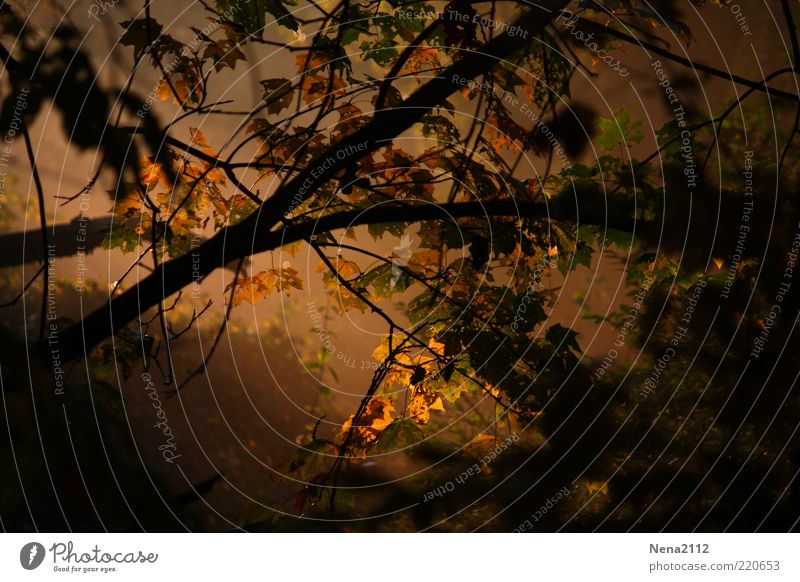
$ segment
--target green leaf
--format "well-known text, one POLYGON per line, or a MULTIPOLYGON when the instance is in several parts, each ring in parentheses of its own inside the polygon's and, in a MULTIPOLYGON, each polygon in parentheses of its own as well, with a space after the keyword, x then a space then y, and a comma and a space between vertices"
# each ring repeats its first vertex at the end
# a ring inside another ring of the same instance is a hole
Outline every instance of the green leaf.
POLYGON ((364 275, 359 278, 359 284, 365 288, 369 287, 373 296, 377 298, 389 298, 395 293, 400 293, 406 290, 411 282, 408 274, 398 267, 388 264, 381 264, 364 275))
POLYGON ((260 35, 263 30, 265 22, 265 11, 264 0, 217 0, 216 8, 223 18, 241 26, 248 34, 256 34, 260 35))
POLYGON ((298 23, 280 0, 264 0, 266 11, 275 17, 277 23, 296 32, 299 27, 298 23))
POLYGON ((128 253, 137 249, 141 239, 140 235, 133 231, 122 226, 117 226, 114 228, 105 230, 106 235, 102 244, 104 248, 109 249, 118 248, 124 253, 128 253))
POLYGON ((641 120, 631 120, 630 112, 623 106, 617 110, 612 118, 601 118, 597 120, 597 126, 598 134, 596 138, 596 143, 605 150, 610 151, 614 149, 621 143, 630 146, 631 143, 640 143, 644 138, 644 134, 640 131, 641 120))
POLYGON ((217 11, 225 18, 243 27, 247 33, 260 36, 265 26, 265 14, 269 13, 273 16, 278 24, 295 31, 299 28, 298 23, 280 0, 218 0, 216 4, 217 11))
POLYGON ((365 60, 372 60, 381 66, 386 66, 392 60, 399 55, 395 47, 395 43, 390 40, 384 40, 377 43, 371 44, 366 41, 361 43, 360 48, 363 54, 365 60))
POLYGON ((297 452, 292 460, 290 467, 290 472, 298 474, 305 478, 311 478, 319 471, 325 461, 331 456, 333 449, 331 445, 324 441, 319 441, 313 440, 304 444, 297 452))
POLYGON ((422 132, 425 137, 430 137, 434 135, 442 141, 446 143, 452 143, 460 141, 460 135, 456 126, 447 119, 439 115, 435 115, 427 114, 420 120, 423 125, 422 132))
POLYGON ((375 448, 380 452, 390 452, 407 447, 423 440, 424 434, 422 431, 412 419, 406 419, 393 421, 387 428, 382 431, 376 443, 375 448))

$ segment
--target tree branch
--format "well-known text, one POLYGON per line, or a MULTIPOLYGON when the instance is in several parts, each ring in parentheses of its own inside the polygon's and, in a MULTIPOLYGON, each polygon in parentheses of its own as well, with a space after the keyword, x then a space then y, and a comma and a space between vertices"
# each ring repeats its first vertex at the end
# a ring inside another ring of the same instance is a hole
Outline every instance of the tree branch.
POLYGON ((204 249, 202 257, 198 263, 198 255, 190 253, 163 264, 141 282, 85 318, 81 324, 65 330, 63 355, 68 358, 80 356, 83 341, 87 348, 101 341, 162 299, 176 292, 192 281, 192 277, 204 276, 234 259, 272 250, 294 242, 309 240, 312 236, 351 227, 390 222, 412 222, 469 217, 493 217, 506 216, 527 219, 535 218, 601 226, 633 232, 641 222, 629 216, 634 208, 626 204, 614 210, 594 198, 584 197, 578 208, 575 204, 576 197, 570 193, 546 203, 505 200, 481 202, 446 203, 438 205, 416 204, 401 200, 388 202, 369 210, 358 209, 289 225, 276 231, 268 233, 251 244, 226 244, 226 240, 215 236, 200 247, 204 249))

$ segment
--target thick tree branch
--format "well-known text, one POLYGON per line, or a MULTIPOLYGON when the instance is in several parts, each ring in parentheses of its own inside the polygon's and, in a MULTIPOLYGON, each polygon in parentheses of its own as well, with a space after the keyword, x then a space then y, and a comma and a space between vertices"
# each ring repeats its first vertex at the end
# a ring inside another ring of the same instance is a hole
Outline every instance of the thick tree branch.
MULTIPOLYGON (((79 216, 70 222, 53 226, 48 229, 52 245, 53 257, 63 257, 75 255, 80 251, 89 253, 101 244, 105 236, 104 232, 111 224, 111 215, 101 217, 81 220, 79 216)), ((0 268, 15 266, 47 259, 46 244, 34 231, 22 231, 0 235, 0 248, 4 250, 0 256, 0 268)))
POLYGON ((584 199, 578 209, 574 204, 574 197, 570 193, 548 203, 505 201, 450 203, 437 205, 415 203, 402 200, 387 202, 369 210, 354 210, 289 225, 264 235, 250 245, 226 244, 226 240, 215 237, 203 244, 204 253, 199 260, 197 255, 187 254, 164 264, 137 285, 113 300, 105 307, 86 317, 81 327, 75 326, 65 331, 66 340, 62 352, 69 358, 77 357, 82 351, 81 337, 85 338, 87 348, 102 340, 160 300, 178 291, 191 281, 193 277, 204 276, 234 259, 272 250, 294 242, 309 240, 312 236, 357 226, 391 222, 412 222, 469 217, 496 217, 505 216, 531 219, 556 220, 580 224, 589 224, 629 231, 635 230, 638 221, 629 217, 632 209, 626 206, 612 212, 600 201, 584 199), (126 319, 117 318, 118 313, 131 316, 126 319))

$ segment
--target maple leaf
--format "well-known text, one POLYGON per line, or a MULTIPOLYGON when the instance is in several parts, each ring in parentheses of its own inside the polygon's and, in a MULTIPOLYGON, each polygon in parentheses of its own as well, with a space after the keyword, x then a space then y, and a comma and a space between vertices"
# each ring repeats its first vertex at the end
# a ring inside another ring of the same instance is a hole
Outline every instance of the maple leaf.
POLYGON ((597 120, 597 126, 598 134, 596 138, 596 143, 609 152, 618 146, 616 145, 623 143, 630 147, 631 143, 638 144, 644 139, 644 135, 640 129, 642 122, 641 120, 632 120, 630 112, 623 106, 618 109, 610 119, 601 118, 597 120))
POLYGON ((203 132, 199 129, 190 127, 189 131, 192 138, 192 144, 197 146, 203 149, 207 153, 213 154, 203 132))
MULTIPOLYGON (((324 262, 320 262, 317 268, 317 272, 323 272, 323 283, 326 288, 336 293, 338 310, 343 314, 354 308, 364 312, 367 307, 363 301, 356 295, 349 290, 341 281, 344 281, 356 288, 357 279, 361 277, 361 270, 356 263, 344 259, 340 256, 332 258, 328 257, 330 262, 338 272, 338 276, 330 271, 324 262)), ((365 289, 358 290, 366 296, 367 293, 365 289)))
POLYGON ((161 101, 165 101, 172 97, 172 102, 176 105, 182 105, 188 102, 196 102, 199 98, 201 91, 200 81, 196 73, 192 67, 188 66, 177 67, 174 72, 166 77, 162 77, 157 86, 155 93, 161 101))
POLYGON ((295 57, 295 61, 298 72, 303 72, 318 68, 323 66, 330 61, 330 58, 319 52, 311 52, 306 54, 299 54, 295 57))
POLYGON ((439 66, 439 49, 432 47, 419 46, 411 55, 406 62, 399 74, 401 76, 420 72, 424 70, 436 68, 439 66))
POLYGON ((260 300, 269 295, 276 286, 276 277, 274 271, 263 271, 251 277, 240 278, 230 284, 225 288, 226 292, 235 285, 235 289, 233 297, 233 305, 237 306, 246 301, 254 305, 260 300))
POLYGON ((145 157, 140 162, 139 180, 146 188, 148 192, 152 190, 161 182, 162 182, 165 188, 169 188, 170 185, 163 170, 163 166, 161 162, 152 163, 150 159, 145 157))
POLYGON ((142 18, 124 21, 119 24, 126 30, 120 37, 119 43, 124 46, 132 46, 137 55, 142 54, 146 50, 150 50, 154 64, 168 51, 178 55, 182 49, 183 45, 164 32, 162 25, 152 18, 142 18))
POLYGON ((237 46, 235 42, 227 41, 212 41, 206 47, 201 58, 206 59, 211 59, 214 63, 215 70, 219 72, 225 67, 235 69, 238 60, 246 61, 246 57, 237 46))
POLYGON ((293 89, 291 81, 285 78, 274 78, 261 81, 261 84, 264 89, 264 95, 263 100, 267 107, 267 111, 271 114, 276 114, 286 108, 291 104, 293 89))
POLYGON ((515 122, 503 111, 502 112, 489 114, 486 119, 488 140, 491 145, 497 150, 501 148, 505 148, 512 151, 517 151, 528 142, 527 131, 515 122))
POLYGON ((116 198, 112 211, 119 220, 119 222, 127 222, 130 218, 143 219, 147 217, 147 212, 145 214, 140 191, 134 186, 125 189, 125 193, 116 198))
POLYGON ((299 25, 297 21, 283 4, 290 2, 283 2, 280 0, 262 0, 265 10, 273 16, 278 24, 296 32, 299 30, 299 25))
POLYGON ((347 84, 338 75, 334 75, 330 78, 325 75, 307 75, 302 81, 303 99, 308 105, 314 105, 320 100, 327 97, 332 99, 346 94, 347 84))
POLYGON ((227 291, 234 287, 233 305, 237 306, 246 301, 254 305, 259 301, 267 296, 276 288, 285 291, 289 296, 291 288, 303 290, 303 285, 297 271, 285 265, 281 270, 272 269, 260 272, 253 276, 240 278, 228 285, 225 290, 227 291))
POLYGON ((430 350, 439 356, 445 356, 445 348, 446 348, 445 344, 437 341, 433 337, 429 341, 428 348, 429 346, 430 350))
MULTIPOLYGON (((385 430, 392 422, 392 414, 395 410, 394 406, 390 398, 386 397, 374 397, 369 401, 354 430, 353 435, 362 443, 368 444, 375 441, 383 430, 385 430)), ((346 438, 353 424, 353 420, 355 415, 351 415, 342 425, 339 435, 341 442, 346 438)))
POLYGON ((415 271, 425 275, 431 275, 439 271, 442 254, 440 249, 421 249, 412 255, 408 262, 408 267, 415 271))
POLYGON ((408 416, 414 420, 418 425, 424 425, 428 423, 430 419, 430 410, 440 411, 444 411, 444 406, 441 397, 432 392, 425 389, 421 386, 415 387, 409 387, 410 395, 407 410, 408 416))
POLYGON ((296 270, 286 264, 284 264, 282 268, 277 272, 278 278, 278 288, 285 291, 287 295, 290 295, 292 288, 300 290, 303 290, 303 285, 302 280, 296 270))

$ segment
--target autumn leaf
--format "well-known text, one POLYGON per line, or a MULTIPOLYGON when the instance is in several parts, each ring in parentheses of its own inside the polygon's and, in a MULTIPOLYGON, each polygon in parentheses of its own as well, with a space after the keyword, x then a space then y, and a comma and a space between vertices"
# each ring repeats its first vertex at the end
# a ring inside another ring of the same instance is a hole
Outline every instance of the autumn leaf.
MULTIPOLYGON (((356 263, 347 260, 339 256, 337 257, 329 257, 330 262, 338 272, 338 276, 329 270, 325 262, 321 262, 317 268, 317 272, 323 272, 323 283, 325 287, 336 294, 338 308, 341 313, 345 313, 352 309, 357 309, 364 312, 367 307, 362 300, 348 289, 346 285, 342 284, 343 281, 356 288, 358 287, 358 280, 362 275, 361 270, 356 263)), ((366 296, 366 290, 362 289, 363 292, 366 296)))
POLYGON ((525 129, 512 120, 503 109, 488 115, 486 119, 486 123, 488 140, 494 149, 498 150, 505 148, 511 151, 519 151, 528 141, 528 134, 525 129))
POLYGON ((594 495, 597 493, 608 496, 608 483, 605 481, 588 481, 588 480, 583 483, 587 490, 590 495, 594 495))
POLYGON ((285 264, 278 272, 278 278, 279 288, 287 293, 289 296, 292 288, 300 290, 303 290, 303 285, 302 280, 299 276, 298 271, 285 264))
POLYGON ((420 72, 424 70, 435 68, 439 66, 439 57, 440 49, 432 47, 419 46, 410 56, 404 65, 399 75, 406 75, 420 72))
POLYGON ((321 52, 311 52, 309 53, 303 53, 296 55, 295 62, 298 72, 306 72, 323 66, 331 60, 321 52))
POLYGON ((413 253, 408 262, 407 268, 426 276, 429 276, 439 271, 442 254, 440 249, 428 249, 422 248, 413 253))
MULTIPOLYGON (((375 397, 370 400, 353 431, 354 437, 358 439, 361 443, 367 444, 375 441, 383 430, 385 430, 392 422, 392 414, 395 410, 393 403, 388 397, 375 397)), ((343 424, 339 433, 339 440, 343 442, 353 425, 354 415, 351 415, 343 424)))
POLYGON ((151 159, 145 157, 140 160, 139 167, 139 178, 140 182, 148 192, 154 190, 160 183, 165 190, 171 190, 172 186, 161 162, 152 163, 151 159))
POLYGON ((261 272, 251 277, 246 277, 237 279, 226 287, 226 292, 235 286, 232 305, 237 306, 246 301, 254 305, 266 297, 276 288, 284 291, 289 295, 292 288, 303 290, 303 285, 297 271, 290 267, 285 267, 278 270, 273 269, 261 272))
POLYGON ((444 356, 446 347, 444 343, 439 342, 433 338, 431 338, 428 345, 429 349, 434 353, 439 356, 444 356))
POLYGON ((430 419, 430 411, 444 411, 444 406, 441 397, 427 390, 422 386, 413 386, 409 387, 410 393, 407 408, 407 415, 419 425, 424 425, 428 423, 430 419))
MULTIPOLYGON (((246 61, 246 57, 238 47, 235 40, 228 39, 220 41, 210 41, 206 47, 202 57, 204 59, 209 59, 213 61, 215 70, 219 72, 226 67, 231 69, 235 69, 237 61, 246 61)), ((202 32, 192 28, 197 33, 202 32)))
POLYGON ((274 78, 272 79, 262 80, 261 84, 264 89, 263 100, 267 107, 267 111, 271 114, 277 114, 292 103, 293 89, 291 82, 285 78, 274 78))
POLYGON ((264 271, 257 274, 252 277, 240 278, 230 284, 226 288, 226 292, 235 286, 233 298, 233 305, 237 306, 246 301, 254 305, 259 301, 269 295, 275 287, 276 283, 276 277, 273 271, 264 271))
POLYGON ((155 93, 158 98, 162 101, 167 101, 171 96, 173 105, 183 105, 187 103, 195 103, 199 99, 201 91, 201 84, 200 77, 192 66, 187 64, 182 64, 175 68, 173 72, 166 77, 161 78, 157 86, 155 93))
POLYGON ((306 75, 302 82, 303 100, 309 105, 314 105, 323 98, 333 99, 345 95, 347 87, 347 85, 338 75, 334 75, 330 78, 326 75, 306 75))

